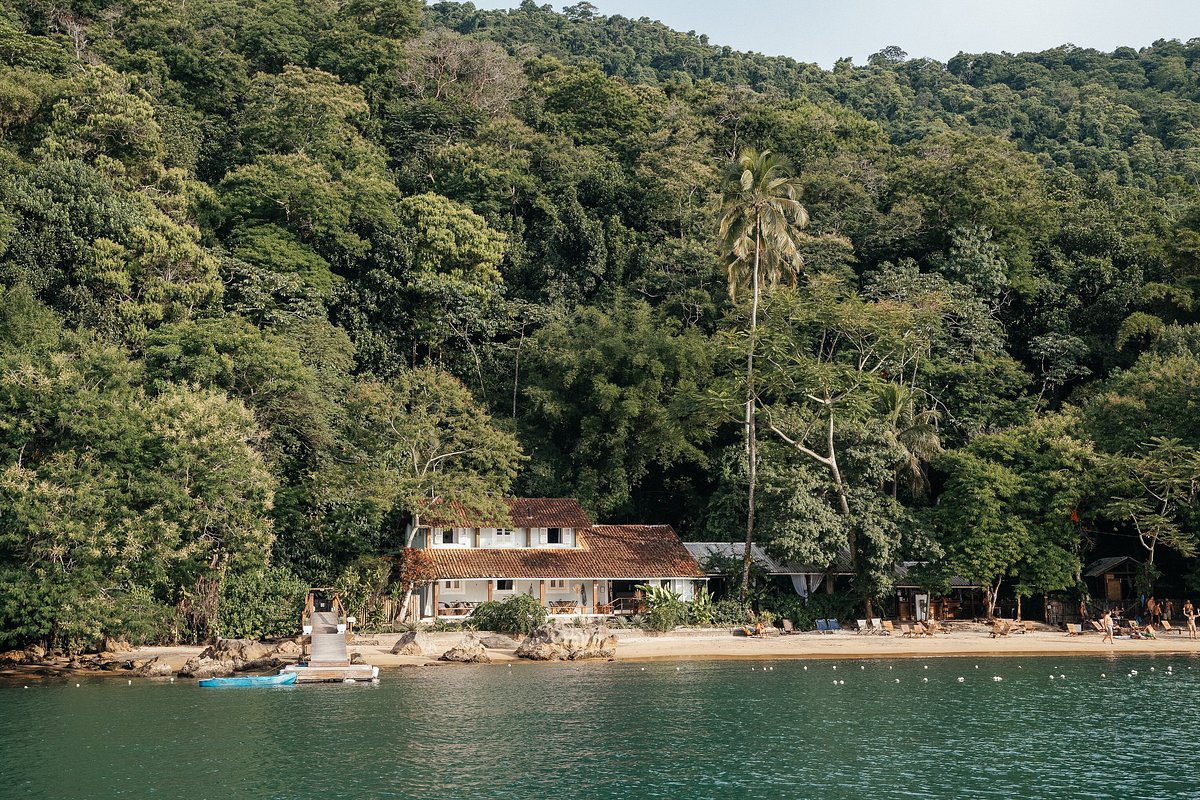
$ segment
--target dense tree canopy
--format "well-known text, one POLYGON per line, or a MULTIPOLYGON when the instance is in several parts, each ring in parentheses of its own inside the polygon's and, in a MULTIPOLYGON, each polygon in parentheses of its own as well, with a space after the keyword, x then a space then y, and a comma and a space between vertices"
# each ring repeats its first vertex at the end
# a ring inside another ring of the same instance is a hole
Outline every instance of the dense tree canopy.
POLYGON ((671 522, 685 537, 745 535, 750 484, 761 482, 753 537, 779 554, 830 566, 848 548, 860 600, 883 595, 897 560, 925 561, 1022 594, 1072 590, 1093 554, 1137 554, 1176 588, 1199 542, 1200 433, 1194 411, 1200 375, 1200 39, 1105 53, 1067 45, 1036 54, 960 54, 944 65, 889 46, 858 67, 843 59, 833 69, 733 50, 645 19, 600 16, 590 4, 486 11, 467 3, 177 0, 155 3, 0 1, 0 641, 87 644, 110 632, 149 638, 206 637, 235 617, 220 611, 221 597, 251 597, 262 588, 359 580, 365 557, 402 555, 409 523, 449 496, 489 509, 503 492, 575 495, 601 521, 671 522), (755 151, 790 164, 776 224, 756 252, 746 202, 722 176, 755 151))

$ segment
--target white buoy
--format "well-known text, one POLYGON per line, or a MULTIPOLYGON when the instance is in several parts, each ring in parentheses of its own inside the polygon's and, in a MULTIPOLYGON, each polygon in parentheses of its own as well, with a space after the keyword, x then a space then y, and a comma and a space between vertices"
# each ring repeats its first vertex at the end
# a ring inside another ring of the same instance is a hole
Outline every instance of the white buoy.
POLYGON ((130 680, 128 680, 127 683, 127 685, 132 685, 132 681, 130 680))
POLYGON ((999 682, 1003 680, 1003 678, 999 676, 993 676, 993 678, 992 678, 994 682, 999 682))
POLYGON ((75 684, 76 688, 80 688, 80 684, 78 683, 75 684))
POLYGON ((833 670, 836 670, 837 668, 837 666, 835 665, 832 666, 833 670))
MULTIPOLYGON (((679 672, 679 667, 676 667, 675 670, 677 672, 679 672)), ((749 668, 752 669, 754 669, 754 667, 749 668)))
POLYGON ((1100 677, 1103 678, 1104 678, 1107 676, 1103 673, 1101 673, 1100 677))
POLYGON ((977 664, 973 666, 975 669, 979 669, 979 665, 977 664))
POLYGON ((1049 677, 1052 682, 1055 678, 1055 677, 1052 673, 1049 677))
POLYGON ((23 686, 23 689, 27 689, 30 688, 26 685, 27 686, 23 686))
POLYGON ((844 685, 844 680, 840 681, 839 680, 839 685, 844 685))
POLYGON ((174 677, 170 677, 169 682, 173 683, 175 679, 174 677))
POLYGON ((356 683, 355 679, 350 678, 346 678, 343 682, 345 684, 352 684, 356 683))
POLYGON ((1058 677, 1061 679, 1065 679, 1065 674, 1060 674, 1058 677))
POLYGON ((1156 671, 1156 668, 1152 666, 1151 669, 1152 672, 1156 671))
POLYGON ((901 681, 898 679, 894 679, 894 682, 898 684, 901 681))
POLYGON ((837 680, 833 680, 832 683, 832 684, 836 686, 838 684, 837 680))
POLYGON ((889 671, 890 671, 894 668, 891 666, 888 667, 889 671))
POLYGON ((804 671, 807 671, 807 667, 806 664, 803 668, 804 671))
POLYGON ((960 676, 960 677, 957 678, 957 682, 961 683, 965 682, 965 678, 960 676))
POLYGON ((923 668, 927 670, 928 669, 928 665, 924 665, 924 667, 923 668))
POLYGON ((927 677, 923 677, 922 680, 923 683, 928 683, 928 679, 927 677))

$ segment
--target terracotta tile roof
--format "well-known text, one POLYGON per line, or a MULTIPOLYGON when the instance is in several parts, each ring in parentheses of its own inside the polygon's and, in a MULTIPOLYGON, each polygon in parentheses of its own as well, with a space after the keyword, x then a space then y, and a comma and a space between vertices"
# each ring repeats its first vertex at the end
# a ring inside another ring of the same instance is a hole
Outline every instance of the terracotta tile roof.
POLYGON ((598 578, 609 579, 702 578, 706 575, 669 525, 599 525, 579 530, 580 548, 433 548, 428 551, 434 563, 434 569, 438 579, 511 578, 598 578))
MULTIPOLYGON (((504 502, 509 507, 512 527, 540 528, 551 527, 574 528, 586 528, 592 525, 591 521, 578 502, 571 498, 505 498, 504 502)), ((497 521, 474 518, 456 501, 449 501, 444 508, 444 512, 427 518, 424 523, 436 527, 492 527, 497 521)))

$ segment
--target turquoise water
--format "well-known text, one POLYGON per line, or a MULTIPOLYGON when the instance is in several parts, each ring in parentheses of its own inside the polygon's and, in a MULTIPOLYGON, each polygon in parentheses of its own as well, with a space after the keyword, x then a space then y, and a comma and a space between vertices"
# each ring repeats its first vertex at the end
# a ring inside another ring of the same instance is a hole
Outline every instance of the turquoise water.
POLYGON ((189 682, 164 683, 103 680, 0 687, 0 797, 55 800, 129 798, 282 798, 295 799, 444 797, 595 798, 1195 798, 1200 795, 1191 767, 1200 734, 1200 660, 1181 655, 1111 659, 1073 658, 618 663, 420 668, 385 672, 379 686, 307 686, 266 689, 201 690, 189 682))

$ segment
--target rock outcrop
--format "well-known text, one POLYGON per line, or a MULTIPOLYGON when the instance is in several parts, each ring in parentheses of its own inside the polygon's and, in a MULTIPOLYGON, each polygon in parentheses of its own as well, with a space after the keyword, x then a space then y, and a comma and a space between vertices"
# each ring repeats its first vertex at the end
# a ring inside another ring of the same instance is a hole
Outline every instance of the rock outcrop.
POLYGON ((491 663, 491 659, 487 654, 485 648, 475 636, 468 634, 454 647, 439 656, 439 661, 466 663, 491 663))
POLYGON ((174 671, 169 663, 163 662, 157 656, 146 661, 136 661, 132 662, 132 672, 135 676, 144 677, 169 677, 173 675, 174 671))
POLYGON ((294 655, 299 647, 290 641, 273 646, 251 639, 220 639, 201 652, 198 656, 187 661, 178 673, 184 677, 204 678, 227 676, 239 672, 275 669, 285 663, 283 657, 294 655))
POLYGON ((591 625, 581 628, 569 628, 546 624, 534 631, 516 650, 516 657, 541 661, 564 660, 607 659, 614 657, 618 640, 605 625, 591 625))
POLYGON ((495 634, 480 637, 480 643, 486 648, 492 649, 509 650, 513 649, 518 645, 518 641, 506 636, 495 634))
POLYGON ((431 651, 431 643, 428 635, 420 631, 410 631, 401 636, 391 650, 391 654, 406 655, 423 655, 431 651))

